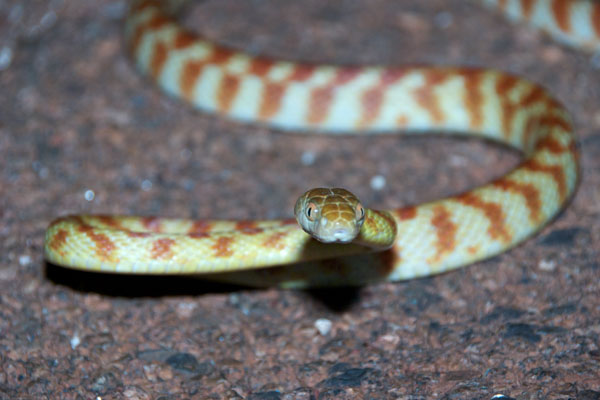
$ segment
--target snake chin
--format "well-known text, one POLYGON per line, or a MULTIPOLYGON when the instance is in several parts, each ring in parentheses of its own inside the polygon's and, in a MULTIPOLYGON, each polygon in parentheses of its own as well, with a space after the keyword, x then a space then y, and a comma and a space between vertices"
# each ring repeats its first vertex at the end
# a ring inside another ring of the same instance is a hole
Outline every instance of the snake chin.
POLYGON ((356 237, 358 233, 358 229, 348 229, 350 228, 336 228, 332 230, 328 230, 324 232, 313 233, 312 236, 317 240, 324 243, 339 243, 343 244, 352 242, 356 237))

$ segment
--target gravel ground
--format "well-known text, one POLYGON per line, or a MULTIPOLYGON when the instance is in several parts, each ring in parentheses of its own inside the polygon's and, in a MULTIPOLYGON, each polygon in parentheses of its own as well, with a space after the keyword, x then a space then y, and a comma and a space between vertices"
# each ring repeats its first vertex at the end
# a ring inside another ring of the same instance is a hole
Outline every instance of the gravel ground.
POLYGON ((268 218, 289 216, 296 196, 311 186, 332 185, 353 188, 367 205, 391 207, 433 199, 461 191, 506 172, 519 158, 513 152, 486 143, 430 137, 328 137, 287 134, 200 113, 164 95, 136 73, 122 46, 122 19, 127 5, 122 1, 56 0, 20 2, 0 1, 0 270, 0 399, 107 399, 488 399, 497 392, 519 399, 600 399, 600 72, 600 58, 563 47, 543 35, 465 1, 320 0, 288 1, 264 0, 209 0, 193 6, 184 22, 210 38, 251 52, 299 60, 353 64, 454 64, 495 67, 528 77, 548 87, 574 115, 582 152, 583 179, 573 201, 557 220, 535 237, 506 254, 452 273, 424 279, 352 289, 310 291, 256 290, 216 285, 190 278, 101 275, 72 271, 43 263, 44 228, 54 217, 75 212, 117 213, 205 218, 268 218), (384 186, 371 185, 374 177, 385 177, 384 186))

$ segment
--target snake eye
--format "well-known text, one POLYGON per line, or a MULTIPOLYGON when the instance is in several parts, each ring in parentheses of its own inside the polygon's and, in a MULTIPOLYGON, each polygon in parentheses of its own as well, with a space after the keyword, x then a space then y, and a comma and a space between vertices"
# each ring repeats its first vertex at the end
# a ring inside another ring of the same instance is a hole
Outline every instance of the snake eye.
POLYGON ((356 212, 356 217, 357 219, 361 219, 364 217, 365 213, 365 211, 362 205, 360 203, 358 204, 357 205, 355 210, 356 212))
POLYGON ((316 218, 318 213, 318 209, 315 203, 311 202, 306 206, 305 212, 307 217, 310 221, 314 221, 316 218))

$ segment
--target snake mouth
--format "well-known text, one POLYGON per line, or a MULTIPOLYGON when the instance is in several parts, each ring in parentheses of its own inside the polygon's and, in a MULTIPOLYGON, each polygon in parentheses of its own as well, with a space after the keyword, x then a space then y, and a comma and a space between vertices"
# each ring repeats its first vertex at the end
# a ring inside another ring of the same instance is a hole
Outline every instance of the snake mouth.
POLYGON ((358 232, 354 229, 342 227, 343 228, 338 227, 331 230, 322 230, 317 234, 313 234, 313 237, 319 241, 325 243, 339 243, 343 244, 352 242, 355 238, 358 232))
POLYGON ((355 238, 356 234, 353 230, 347 229, 336 229, 333 233, 332 235, 334 239, 335 242, 346 243, 350 242, 355 238))

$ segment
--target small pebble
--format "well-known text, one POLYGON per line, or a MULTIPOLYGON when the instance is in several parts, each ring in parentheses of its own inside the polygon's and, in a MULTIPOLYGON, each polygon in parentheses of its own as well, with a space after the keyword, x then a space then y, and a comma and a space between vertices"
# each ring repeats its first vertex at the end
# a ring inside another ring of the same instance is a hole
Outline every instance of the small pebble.
POLYGON ((538 268, 543 271, 554 271, 556 268, 556 261, 552 260, 541 260, 538 264, 538 268))
POLYGON ((58 18, 56 13, 54 11, 50 11, 46 13, 45 13, 41 19, 40 20, 40 25, 45 29, 49 28, 55 24, 58 18))
POLYGON ((90 201, 90 202, 94 200, 95 196, 95 194, 93 190, 86 190, 84 194, 84 196, 85 200, 90 201))
POLYGON ((151 190, 153 185, 151 181, 147 179, 144 179, 141 184, 141 188, 143 191, 147 191, 151 190))
POLYGON ((10 65, 12 61, 13 57, 13 53, 11 48, 9 46, 5 46, 1 48, 0 49, 0 71, 7 69, 10 65))
POLYGON ((372 189, 378 191, 383 189, 386 185, 386 180, 384 176, 380 175, 373 176, 370 182, 370 185, 372 189))
POLYGON ((313 164, 315 160, 316 156, 316 154, 312 151, 306 151, 302 153, 301 158, 301 163, 305 166, 309 166, 313 164))
POLYGON ((19 264, 22 266, 26 266, 30 264, 31 262, 31 257, 28 255, 21 255, 19 258, 19 264))
POLYGON ((77 333, 76 332, 70 340, 70 343, 71 347, 73 350, 78 347, 78 346, 80 343, 80 339, 77 333))
POLYGON ((48 168, 44 166, 41 162, 37 161, 32 162, 32 167, 37 173, 40 178, 43 179, 47 178, 49 174, 49 172, 48 168))
POLYGON ((328 319, 324 318, 320 318, 315 321, 314 325, 315 327, 322 336, 325 336, 329 334, 331 330, 332 324, 332 322, 328 319))

